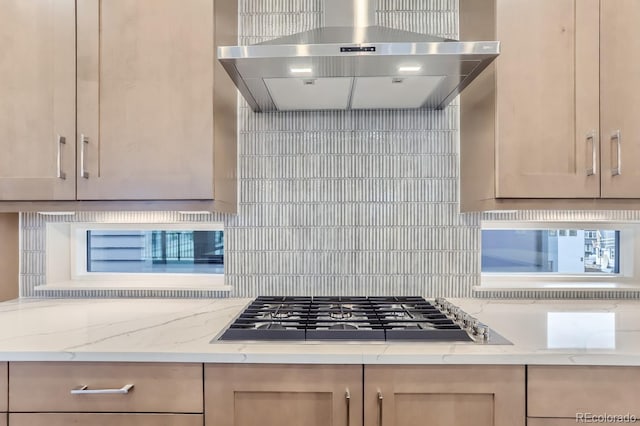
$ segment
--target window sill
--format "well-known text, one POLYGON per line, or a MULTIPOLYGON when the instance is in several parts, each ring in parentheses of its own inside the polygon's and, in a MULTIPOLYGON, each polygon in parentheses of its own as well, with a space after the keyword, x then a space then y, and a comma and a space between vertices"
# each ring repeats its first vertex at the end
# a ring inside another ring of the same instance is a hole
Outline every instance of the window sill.
POLYGON ((570 291, 619 291, 623 292, 635 291, 640 292, 640 285, 634 283, 612 282, 546 282, 524 281, 518 282, 516 278, 513 282, 488 283, 473 287, 474 292, 514 291, 542 291, 547 292, 570 291))
POLYGON ((65 281, 41 285, 34 288, 35 291, 68 290, 83 290, 81 291, 92 290, 183 290, 187 291, 192 290, 201 290, 227 292, 231 292, 232 288, 231 286, 216 283, 190 282, 187 280, 172 282, 163 282, 131 281, 123 280, 121 281, 65 281))

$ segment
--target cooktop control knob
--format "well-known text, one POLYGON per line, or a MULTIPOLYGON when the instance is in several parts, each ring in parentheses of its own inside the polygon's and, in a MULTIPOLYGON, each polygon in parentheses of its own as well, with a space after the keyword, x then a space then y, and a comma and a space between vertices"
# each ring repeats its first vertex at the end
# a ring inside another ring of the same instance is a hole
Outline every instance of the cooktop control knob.
POLYGON ((475 335, 484 340, 488 340, 489 338, 489 327, 483 324, 478 324, 475 328, 475 335))
POLYGON ((480 324, 478 320, 470 315, 469 314, 465 320, 464 327, 466 329, 473 334, 475 334, 475 328, 480 324))

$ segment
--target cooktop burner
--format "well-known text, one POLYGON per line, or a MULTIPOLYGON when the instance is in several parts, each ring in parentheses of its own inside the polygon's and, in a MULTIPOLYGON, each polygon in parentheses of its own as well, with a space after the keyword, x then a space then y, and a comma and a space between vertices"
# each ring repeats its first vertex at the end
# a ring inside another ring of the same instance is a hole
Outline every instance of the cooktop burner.
POLYGON ((284 340, 316 340, 391 341, 398 340, 464 342, 474 342, 489 343, 489 328, 450 303, 443 299, 428 301, 421 297, 258 297, 249 305, 221 336, 219 340, 256 340, 261 341, 284 340))

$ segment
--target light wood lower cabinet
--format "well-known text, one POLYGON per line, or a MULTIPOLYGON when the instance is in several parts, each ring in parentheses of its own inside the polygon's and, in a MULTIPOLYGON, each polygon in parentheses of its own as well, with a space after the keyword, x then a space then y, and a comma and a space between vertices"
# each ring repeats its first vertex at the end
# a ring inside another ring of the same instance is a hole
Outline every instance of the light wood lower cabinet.
MULTIPOLYGON (((527 426, 574 426, 581 423, 575 419, 540 419, 529 418, 527 421, 527 426)), ((626 424, 620 422, 585 422, 581 424, 588 423, 602 425, 615 425, 626 424)), ((627 424, 634 424, 633 422, 627 424)))
MULTIPOLYGON (((167 414, 116 414, 94 413, 19 413, 9 415, 9 423, 13 426, 68 426, 72 425, 111 426, 203 426, 203 416, 200 414, 183 414, 179 415, 167 414)), ((2 422, 0 419, 0 426, 2 422)))
POLYGON ((304 425, 321 426, 424 426, 525 426, 525 370, 523 366, 365 366, 361 366, 281 365, 205 365, 205 416, 207 426, 279 426, 292 423, 293 419, 304 419, 304 425))
POLYGON ((364 426, 421 426, 425 425, 442 426, 525 426, 525 369, 521 366, 366 366, 364 372, 364 426))
POLYGON ((8 414, 4 413, 0 413, 0 426, 7 426, 8 418, 8 414))
POLYGON ((8 409, 8 363, 0 363, 0 412, 6 412, 8 409))
POLYGON ((205 417, 207 426, 280 426, 294 424, 303 424, 307 426, 358 426, 362 424, 362 365, 205 365, 205 417))
POLYGON ((9 375, 9 412, 91 412, 152 413, 203 413, 202 388, 202 364, 177 364, 97 363, 55 362, 49 363, 19 362, 10 364, 9 375), (128 384, 134 385, 127 394, 71 394, 72 390, 84 386, 91 390, 119 389, 128 384))
POLYGON ((629 414, 640 418, 640 405, 637 398, 640 393, 640 367, 572 366, 528 366, 528 416, 546 418, 566 418, 575 421, 577 413, 591 413, 595 415, 624 415, 629 414))

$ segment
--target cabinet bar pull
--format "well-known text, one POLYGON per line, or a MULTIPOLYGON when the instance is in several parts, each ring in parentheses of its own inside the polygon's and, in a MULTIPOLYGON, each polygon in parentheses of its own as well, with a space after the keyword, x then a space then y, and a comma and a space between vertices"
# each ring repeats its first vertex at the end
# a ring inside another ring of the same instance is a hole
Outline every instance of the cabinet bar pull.
POLYGON ((350 425, 350 403, 351 397, 349 389, 347 387, 345 395, 346 403, 346 415, 347 419, 346 424, 348 426, 350 425))
POLYGON ((377 393, 378 405, 378 426, 382 426, 383 424, 383 395, 382 393, 379 389, 377 393))
POLYGON ((58 134, 56 143, 57 147, 57 173, 56 177, 60 179, 64 180, 66 179, 66 175, 67 174, 62 171, 62 159, 61 146, 66 143, 66 138, 63 136, 59 135, 58 134))
POLYGON ((621 165, 621 130, 616 130, 611 137, 611 142, 615 141, 617 145, 617 156, 616 167, 612 168, 611 172, 613 176, 618 176, 622 174, 621 165))
POLYGON ((75 395, 92 394, 128 394, 130 390, 134 387, 134 384, 127 384, 119 389, 88 389, 88 386, 86 385, 79 386, 71 390, 70 393, 75 395))
POLYGON ((596 174, 597 166, 597 150, 595 136, 596 138, 596 131, 592 131, 587 134, 586 138, 587 144, 587 164, 590 164, 591 167, 587 167, 586 172, 587 176, 592 176, 596 174), (589 150, 588 142, 591 142, 591 149, 589 150))
POLYGON ((81 177, 87 179, 89 178, 89 174, 90 173, 85 170, 85 147, 89 144, 89 140, 83 133, 80 138, 81 147, 80 166, 81 177))

